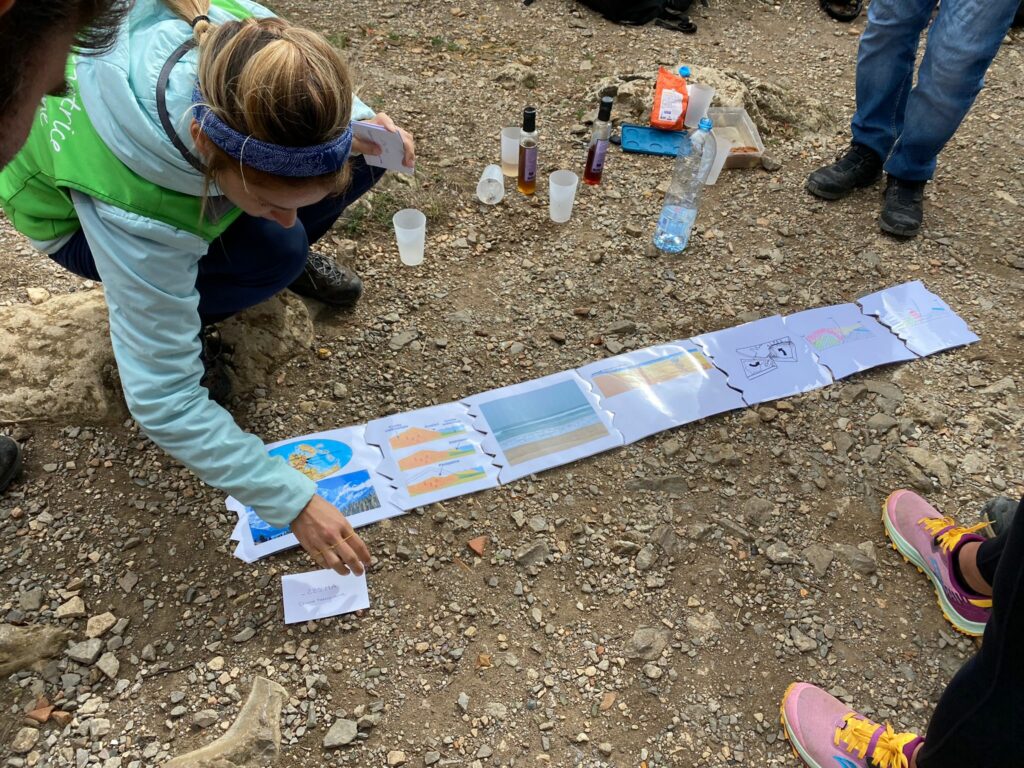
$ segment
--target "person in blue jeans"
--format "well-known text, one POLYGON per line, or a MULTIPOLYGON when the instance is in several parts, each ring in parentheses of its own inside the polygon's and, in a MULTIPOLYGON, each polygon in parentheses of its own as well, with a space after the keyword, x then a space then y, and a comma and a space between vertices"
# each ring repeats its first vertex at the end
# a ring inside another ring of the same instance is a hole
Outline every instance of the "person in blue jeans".
POLYGON ((860 188, 873 185, 885 171, 888 178, 879 226, 886 233, 903 238, 917 236, 923 220, 923 192, 926 184, 934 175, 938 155, 960 125, 982 87, 985 74, 1013 22, 1021 0, 941 0, 889 0, 872 0, 868 13, 868 24, 860 41, 856 74, 857 109, 852 122, 852 146, 834 163, 814 171, 806 181, 809 193, 827 200, 837 200, 860 188), (932 21, 915 86, 914 70, 920 38, 932 21))

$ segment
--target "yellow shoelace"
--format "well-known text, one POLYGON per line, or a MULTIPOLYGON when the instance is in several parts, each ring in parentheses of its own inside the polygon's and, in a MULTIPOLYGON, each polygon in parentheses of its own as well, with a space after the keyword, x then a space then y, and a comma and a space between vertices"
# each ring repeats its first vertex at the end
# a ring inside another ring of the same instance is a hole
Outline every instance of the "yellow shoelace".
MULTIPOLYGON (((844 725, 836 729, 834 740, 835 746, 844 746, 849 753, 856 752, 859 758, 865 759, 872 738, 880 726, 852 711, 844 717, 844 725)), ((917 737, 913 733, 896 734, 890 724, 885 724, 885 732, 881 734, 870 757, 872 764, 878 768, 909 768, 909 761, 903 752, 903 748, 917 737)))
POLYGON ((918 521, 927 532, 934 537, 938 535, 937 542, 944 551, 951 552, 960 542, 965 535, 976 533, 982 530, 988 525, 984 522, 971 527, 958 527, 953 519, 948 517, 924 517, 918 521), (946 528, 950 529, 939 535, 940 531, 946 528))

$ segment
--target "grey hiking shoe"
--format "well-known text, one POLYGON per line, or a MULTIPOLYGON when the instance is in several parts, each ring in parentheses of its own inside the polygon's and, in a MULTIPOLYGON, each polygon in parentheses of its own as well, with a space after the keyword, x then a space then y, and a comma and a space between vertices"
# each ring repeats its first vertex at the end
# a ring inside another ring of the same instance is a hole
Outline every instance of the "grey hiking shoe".
POLYGON ((913 238, 919 233, 923 220, 923 199, 926 182, 920 181, 908 181, 889 176, 879 223, 881 230, 898 238, 913 238))
POLYGON ((827 200, 838 200, 848 195, 857 189, 870 186, 880 179, 882 173, 883 161, 875 152, 865 146, 855 143, 833 164, 821 168, 810 174, 806 183, 806 189, 815 196, 827 200))
POLYGON ((292 291, 302 296, 315 299, 330 305, 343 308, 353 307, 357 303, 363 292, 363 282, 356 273, 325 254, 314 251, 310 251, 303 273, 289 286, 292 291))

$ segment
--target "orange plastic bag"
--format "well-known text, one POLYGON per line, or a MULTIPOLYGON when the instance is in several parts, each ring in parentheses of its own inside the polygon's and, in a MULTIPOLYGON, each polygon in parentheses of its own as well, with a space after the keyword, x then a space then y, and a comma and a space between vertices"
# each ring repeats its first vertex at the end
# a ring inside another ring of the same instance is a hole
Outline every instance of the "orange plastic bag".
POLYGON ((659 71, 657 79, 655 95, 650 122, 652 127, 664 130, 682 130, 688 103, 688 95, 686 79, 675 72, 663 67, 659 71))

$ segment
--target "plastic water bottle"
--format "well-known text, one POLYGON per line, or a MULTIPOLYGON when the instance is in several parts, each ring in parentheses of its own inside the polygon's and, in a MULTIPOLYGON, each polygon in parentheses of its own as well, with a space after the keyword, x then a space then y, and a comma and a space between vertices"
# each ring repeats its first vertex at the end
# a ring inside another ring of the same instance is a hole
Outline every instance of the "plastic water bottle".
POLYGON ((691 231, 697 215, 700 197, 714 158, 714 152, 705 150, 712 125, 712 120, 706 117, 700 121, 698 128, 690 137, 691 149, 689 154, 677 156, 671 183, 666 195, 653 239, 655 246, 660 250, 671 253, 680 253, 687 247, 691 231))

